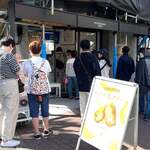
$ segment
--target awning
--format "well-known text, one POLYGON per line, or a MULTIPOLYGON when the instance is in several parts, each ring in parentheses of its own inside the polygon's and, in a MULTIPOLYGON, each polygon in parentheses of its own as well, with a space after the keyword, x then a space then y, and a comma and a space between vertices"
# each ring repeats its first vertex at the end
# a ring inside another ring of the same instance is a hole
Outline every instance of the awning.
POLYGON ((132 13, 136 15, 138 15, 139 18, 147 20, 150 20, 150 10, 149 8, 150 4, 150 0, 95 0, 95 2, 101 2, 110 4, 116 7, 117 8, 121 9, 130 13, 132 13))
POLYGON ((71 13, 59 11, 55 11, 54 15, 51 15, 50 10, 42 8, 39 8, 31 6, 26 5, 16 4, 15 6, 16 18, 25 19, 32 20, 30 21, 34 21, 38 20, 36 21, 47 22, 51 22, 59 25, 66 26, 66 25, 73 26, 73 27, 76 26, 76 15, 75 15, 71 13))
POLYGON ((136 24, 132 24, 120 22, 119 25, 119 32, 131 33, 135 34, 148 35, 148 26, 140 25, 136 24))

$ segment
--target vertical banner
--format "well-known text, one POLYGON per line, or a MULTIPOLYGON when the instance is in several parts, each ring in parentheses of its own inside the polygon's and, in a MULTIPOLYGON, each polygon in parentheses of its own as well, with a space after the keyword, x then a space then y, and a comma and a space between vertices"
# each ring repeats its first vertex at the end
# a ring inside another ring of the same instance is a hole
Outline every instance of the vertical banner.
POLYGON ((81 139, 93 146, 101 150, 120 150, 123 142, 127 127, 131 110, 133 106, 133 103, 136 97, 138 86, 137 84, 118 80, 105 78, 103 77, 96 77, 93 82, 89 97, 85 115, 84 116, 81 128, 80 136, 80 140, 81 139))
POLYGON ((46 44, 44 39, 42 42, 41 55, 41 57, 46 59, 46 44))
POLYGON ((113 77, 116 78, 117 64, 117 48, 115 46, 114 50, 113 63, 113 77))
POLYGON ((117 34, 116 32, 114 36, 115 40, 113 52, 113 78, 116 78, 117 64, 117 34))
POLYGON ((45 59, 46 59, 46 48, 45 35, 45 25, 43 23, 42 28, 42 35, 43 33, 42 42, 41 53, 41 57, 45 59))

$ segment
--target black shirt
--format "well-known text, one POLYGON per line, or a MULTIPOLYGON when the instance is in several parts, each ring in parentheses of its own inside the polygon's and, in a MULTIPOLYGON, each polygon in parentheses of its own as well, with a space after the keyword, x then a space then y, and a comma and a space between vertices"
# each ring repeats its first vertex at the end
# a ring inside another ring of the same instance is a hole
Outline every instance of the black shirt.
POLYGON ((99 64, 97 58, 92 53, 88 52, 85 52, 81 53, 79 57, 76 58, 74 64, 74 68, 77 79, 79 90, 79 91, 88 92, 90 91, 92 81, 94 77, 94 76, 98 76, 101 75, 99 64), (81 62, 82 60, 82 64, 81 62))
POLYGON ((122 80, 129 81, 131 77, 135 70, 135 67, 133 59, 127 54, 123 54, 119 59, 117 66, 117 69, 116 78, 122 80))

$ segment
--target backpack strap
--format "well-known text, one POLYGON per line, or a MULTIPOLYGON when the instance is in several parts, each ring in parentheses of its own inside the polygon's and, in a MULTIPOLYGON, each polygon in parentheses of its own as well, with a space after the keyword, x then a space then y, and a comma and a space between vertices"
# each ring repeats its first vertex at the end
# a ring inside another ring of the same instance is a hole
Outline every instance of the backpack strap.
POLYGON ((30 62, 32 69, 37 69, 37 68, 32 62, 32 60, 28 61, 30 62))
POLYGON ((40 67, 39 70, 41 70, 41 69, 44 65, 46 61, 44 59, 43 62, 42 62, 40 67))
POLYGON ((41 69, 44 65, 46 61, 44 59, 42 62, 39 68, 38 68, 33 64, 31 60, 30 61, 32 68, 39 70, 41 70, 41 69))
POLYGON ((107 64, 107 61, 100 69, 101 72, 103 69, 104 69, 107 64))

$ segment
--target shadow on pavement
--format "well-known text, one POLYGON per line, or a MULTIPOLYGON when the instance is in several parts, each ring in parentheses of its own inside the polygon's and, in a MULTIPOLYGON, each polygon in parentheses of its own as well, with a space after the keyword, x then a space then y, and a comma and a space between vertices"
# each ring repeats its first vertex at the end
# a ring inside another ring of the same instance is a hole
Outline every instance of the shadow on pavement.
MULTIPOLYGON (((20 147, 25 148, 27 148, 37 150, 75 150, 77 141, 78 139, 78 135, 74 134, 67 134, 63 133, 65 134, 52 135, 45 139, 46 138, 39 139, 41 140, 27 139, 22 139, 22 143, 21 143, 20 147)), ((81 144, 79 150, 98 150, 93 147, 87 144, 88 143, 81 142, 81 144)))
MULTIPOLYGON (((17 130, 17 135, 21 140, 21 145, 18 147, 23 148, 25 148, 37 150, 75 150, 78 138, 78 134, 80 129, 80 117, 70 116, 57 116, 53 118, 51 118, 49 123, 54 132, 53 135, 51 135, 46 138, 42 138, 39 140, 35 140, 33 137, 33 131, 31 123, 29 123, 22 125, 18 125, 17 130)), ((82 141, 80 145, 80 146, 79 150, 97 150, 97 149, 93 147, 82 141)), ((43 130, 40 128, 41 132, 43 130)), ((43 126, 39 126, 41 127, 43 126)))
MULTIPOLYGON (((31 122, 22 125, 17 127, 17 132, 16 136, 21 139, 21 145, 18 147, 22 148, 26 148, 36 150, 75 150, 78 138, 78 134, 80 129, 80 117, 78 116, 73 116, 67 115, 69 116, 58 115, 60 116, 51 116, 51 118, 49 122, 50 126, 54 132, 54 134, 49 136, 48 138, 43 138, 39 140, 35 140, 33 137, 33 131, 32 127, 31 122)), ((138 145, 144 149, 150 149, 150 120, 146 121, 143 121, 143 119, 141 115, 139 118, 139 130, 138 145)), ((97 150, 97 149, 93 147, 82 141, 80 145, 80 146, 79 150, 97 150)), ((127 150, 126 146, 121 149, 123 150, 127 150)), ((40 126, 40 130, 42 131, 42 126, 40 126)))

